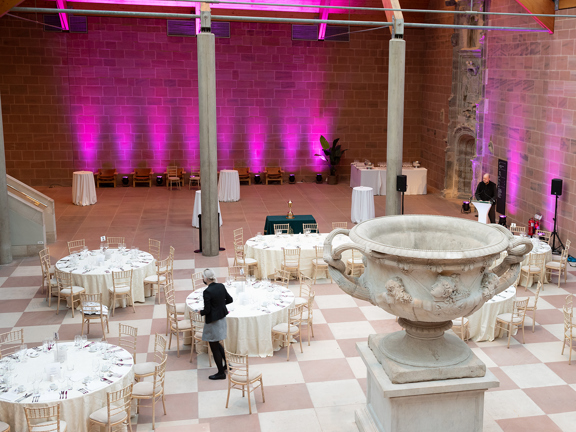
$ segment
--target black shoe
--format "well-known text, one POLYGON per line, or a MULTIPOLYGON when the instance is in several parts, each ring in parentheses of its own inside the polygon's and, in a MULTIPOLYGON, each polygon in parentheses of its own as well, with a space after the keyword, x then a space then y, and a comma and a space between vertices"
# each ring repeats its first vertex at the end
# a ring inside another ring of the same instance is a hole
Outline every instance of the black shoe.
POLYGON ((209 376, 210 381, 211 380, 221 380, 226 379, 226 376, 224 372, 220 373, 219 373, 209 376))

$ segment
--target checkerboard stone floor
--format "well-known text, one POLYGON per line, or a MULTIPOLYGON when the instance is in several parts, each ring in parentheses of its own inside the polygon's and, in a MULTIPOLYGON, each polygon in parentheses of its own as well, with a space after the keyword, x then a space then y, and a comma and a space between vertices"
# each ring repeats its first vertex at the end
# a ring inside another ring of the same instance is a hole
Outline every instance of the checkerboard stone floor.
MULTIPOLYGON (((174 343, 170 351, 166 381, 167 416, 157 407, 157 431, 214 431, 232 428, 236 431, 280 432, 285 431, 356 431, 353 412, 365 403, 366 370, 354 346, 370 334, 392 332, 400 329, 393 316, 366 302, 354 299, 326 280, 317 283, 314 319, 315 337, 302 353, 294 346, 287 363, 285 348, 265 359, 251 358, 251 364, 263 371, 266 400, 263 404, 258 390, 253 396, 253 415, 248 415, 247 401, 238 390, 232 393, 229 408, 225 409, 226 381, 210 381, 207 376, 215 371, 209 367, 206 353, 190 358, 190 347, 185 347, 177 359, 174 343)), ((561 356, 563 326, 562 305, 567 294, 576 292, 576 273, 570 273, 566 285, 544 285, 538 305, 536 332, 527 327, 524 346, 517 334, 508 350, 505 339, 468 344, 500 381, 500 387, 486 393, 484 431, 576 431, 576 363, 568 366, 567 355, 561 356)), ((190 227, 194 191, 168 191, 163 188, 98 189, 98 204, 86 208, 70 205, 71 188, 44 189, 57 203, 58 242, 50 245, 53 262, 66 254, 66 241, 85 237, 89 246, 97 248, 100 235, 126 235, 128 243, 146 249, 148 237, 162 239, 165 254, 170 244, 176 247, 175 280, 178 301, 183 301, 191 289, 190 274, 198 269, 213 267, 222 278, 231 259, 231 247, 219 257, 209 258, 192 253, 197 244, 196 231, 190 227)), ((246 238, 261 230, 265 215, 284 213, 287 198, 294 200, 297 213, 315 215, 322 231, 328 231, 332 221, 349 220, 350 191, 347 186, 309 185, 298 185, 241 187, 242 199, 239 203, 221 203, 224 222, 222 237, 224 246, 232 244, 232 229, 243 226, 246 238)), ((0 332, 24 328, 26 343, 34 345, 58 331, 62 339, 72 339, 80 330, 80 316, 72 318, 70 311, 55 314, 55 304, 49 308, 40 290, 41 272, 37 257, 15 259, 12 264, 0 266, 0 332)), ((165 333, 165 306, 156 304, 151 298, 136 307, 136 314, 130 309, 117 309, 115 317, 111 318, 109 340, 115 343, 119 321, 138 327, 138 363, 152 357, 154 333, 165 333)), ((406 212, 460 216, 458 204, 432 195, 407 198, 406 212)), ((134 421, 136 431, 151 431, 151 408, 144 407, 134 421)), ((384 197, 376 197, 377 216, 384 213, 384 197)), ((96 325, 88 337, 102 337, 96 325)))

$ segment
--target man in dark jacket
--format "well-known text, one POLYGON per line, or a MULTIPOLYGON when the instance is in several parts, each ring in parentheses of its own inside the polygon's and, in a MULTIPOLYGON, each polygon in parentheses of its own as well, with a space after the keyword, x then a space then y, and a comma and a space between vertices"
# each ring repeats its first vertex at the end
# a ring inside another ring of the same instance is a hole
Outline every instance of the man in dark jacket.
POLYGON ((475 196, 476 200, 483 201, 488 201, 492 203, 492 205, 489 211, 488 215, 491 223, 496 223, 495 216, 495 207, 494 205, 496 201, 496 184, 490 181, 490 175, 486 172, 483 177, 483 181, 479 183, 476 189, 475 196))
POLYGON ((224 349, 220 342, 226 339, 227 335, 227 331, 226 316, 228 312, 226 305, 234 301, 227 291, 224 285, 216 282, 216 278, 214 272, 209 269, 205 269, 203 273, 203 282, 208 286, 203 292, 204 309, 200 311, 201 315, 205 316, 205 324, 203 329, 202 340, 208 342, 213 355, 214 360, 219 372, 208 377, 212 380, 218 380, 226 378, 225 372, 226 368, 225 354, 224 349))

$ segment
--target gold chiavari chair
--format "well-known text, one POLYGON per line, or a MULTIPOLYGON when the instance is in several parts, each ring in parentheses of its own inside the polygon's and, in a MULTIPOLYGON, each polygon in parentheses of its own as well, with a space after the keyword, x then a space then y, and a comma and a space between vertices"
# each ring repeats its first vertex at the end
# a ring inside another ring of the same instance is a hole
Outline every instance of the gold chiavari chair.
POLYGON ((112 287, 108 287, 109 295, 109 301, 108 308, 112 310, 112 317, 114 315, 116 304, 118 300, 125 300, 127 304, 132 306, 134 314, 135 312, 134 303, 132 293, 132 285, 133 269, 126 271, 120 271, 112 272, 112 279, 113 283, 112 287))
POLYGON ((11 355, 19 351, 21 346, 24 342, 24 334, 23 329, 20 329, 0 334, 0 359, 8 355, 11 355))
POLYGON ((277 233, 284 234, 289 234, 290 232, 290 225, 288 224, 274 224, 274 234, 279 234, 277 233))
POLYGON ((515 300, 513 306, 513 312, 498 315, 496 319, 496 330, 501 329, 508 332, 508 342, 507 349, 510 345, 511 336, 515 328, 522 328, 522 343, 524 343, 524 322, 526 313, 526 309, 528 302, 528 298, 523 300, 515 300))
POLYGON ((314 284, 316 284, 318 272, 321 271, 325 272, 327 277, 332 283, 332 279, 328 269, 328 264, 324 261, 323 256, 323 246, 314 246, 315 252, 315 258, 311 260, 314 284))
POLYGON ((111 248, 118 249, 122 244, 125 248, 126 244, 125 237, 107 237, 107 242, 108 248, 113 249, 111 248))
POLYGON ((132 393, 134 384, 129 384, 129 385, 119 390, 107 393, 107 404, 89 415, 90 427, 95 426, 100 428, 104 427, 107 432, 112 432, 114 426, 125 425, 132 431, 131 418, 131 411, 132 393))
POLYGON ((300 256, 301 248, 282 248, 283 254, 282 270, 285 270, 292 274, 294 273, 298 278, 300 274, 300 256))
POLYGON ((59 404, 35 408, 24 407, 25 415, 29 432, 66 432, 67 428, 66 422, 60 419, 61 415, 60 410, 60 404, 59 404))
POLYGON ((132 391, 132 398, 137 400, 137 413, 139 413, 141 402, 141 400, 151 400, 152 404, 152 430, 155 430, 155 409, 157 400, 161 400, 164 411, 164 415, 166 415, 165 398, 165 394, 164 389, 167 355, 165 355, 161 363, 157 366, 155 368, 152 381, 141 381, 134 384, 132 391))
POLYGON ((307 223, 303 224, 303 230, 304 234, 308 229, 310 233, 319 233, 318 224, 316 223, 307 223))
POLYGON ((234 241, 234 245, 244 245, 243 234, 243 228, 238 228, 233 231, 234 241))
POLYGON ((301 325, 303 309, 304 305, 297 305, 289 309, 288 320, 286 322, 275 325, 272 329, 272 340, 281 340, 281 343, 287 347, 287 361, 289 361, 290 347, 290 343, 293 338, 297 337, 300 344, 301 352, 303 352, 300 329, 301 331, 301 325))
POLYGON ((514 235, 518 235, 525 234, 526 232, 526 227, 520 226, 509 227, 510 232, 514 235))
POLYGON ((83 293, 80 296, 82 319, 81 335, 84 335, 84 324, 87 324, 87 334, 89 333, 90 327, 90 321, 96 320, 100 320, 102 329, 103 339, 106 340, 105 323, 107 332, 109 333, 108 310, 107 306, 102 304, 102 293, 95 293, 91 294, 83 293))
POLYGON ((58 299, 56 315, 59 313, 59 309, 61 298, 66 298, 69 302, 72 312, 72 316, 74 319, 75 307, 75 303, 80 301, 79 296, 86 291, 83 287, 77 286, 72 284, 72 274, 67 272, 59 271, 61 270, 56 269, 56 279, 58 287, 58 299))
POLYGON ((120 323, 119 324, 119 339, 117 345, 123 348, 128 351, 132 356, 135 363, 136 361, 137 339, 138 328, 134 327, 120 323))
POLYGON ((341 228, 346 229, 347 229, 348 222, 333 222, 332 225, 332 230, 341 228))
POLYGON ((153 256, 155 260, 159 260, 160 259, 161 247, 161 242, 157 240, 149 238, 149 253, 153 256))
POLYGON ((155 371, 155 368, 162 363, 163 359, 166 357, 166 353, 167 341, 165 337, 159 334, 155 334, 154 350, 153 357, 154 360, 149 362, 138 363, 134 365, 134 373, 135 381, 139 382, 138 381, 146 377, 153 376, 155 371))
POLYGON ((249 408, 249 413, 252 414, 250 393, 254 392, 259 386, 261 389, 262 401, 265 402, 262 373, 254 369, 250 369, 248 355, 243 355, 232 353, 225 349, 226 363, 228 374, 228 391, 226 403, 226 408, 228 408, 231 389, 237 389, 242 391, 243 398, 246 391, 249 408))
POLYGON ((203 330, 205 319, 199 312, 191 311, 190 315, 192 342, 190 360, 192 362, 193 355, 197 346, 204 346, 208 354, 209 364, 211 368, 212 362, 211 351, 209 348, 209 342, 202 340, 203 330))
POLYGON ((561 354, 564 355, 564 350, 567 344, 568 345, 569 351, 569 366, 571 362, 572 345, 574 337, 574 328, 576 327, 576 323, 574 323, 573 312, 573 295, 571 294, 566 297, 565 302, 563 306, 564 326, 564 332, 563 345, 561 354))
POLYGON ((82 240, 78 240, 68 241, 68 247, 69 255, 79 252, 83 250, 85 246, 85 239, 80 239, 82 240))

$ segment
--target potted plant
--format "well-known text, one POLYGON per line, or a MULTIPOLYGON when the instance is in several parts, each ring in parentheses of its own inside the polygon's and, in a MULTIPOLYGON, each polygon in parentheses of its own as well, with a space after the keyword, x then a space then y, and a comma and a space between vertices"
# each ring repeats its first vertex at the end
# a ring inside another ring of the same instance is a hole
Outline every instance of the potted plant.
POLYGON ((327 139, 321 135, 320 140, 322 146, 322 150, 324 154, 314 154, 324 160, 328 163, 330 173, 328 179, 328 184, 334 185, 338 183, 338 178, 336 173, 338 165, 343 154, 348 149, 342 150, 340 145, 338 145, 339 138, 334 140, 331 147, 327 139))

